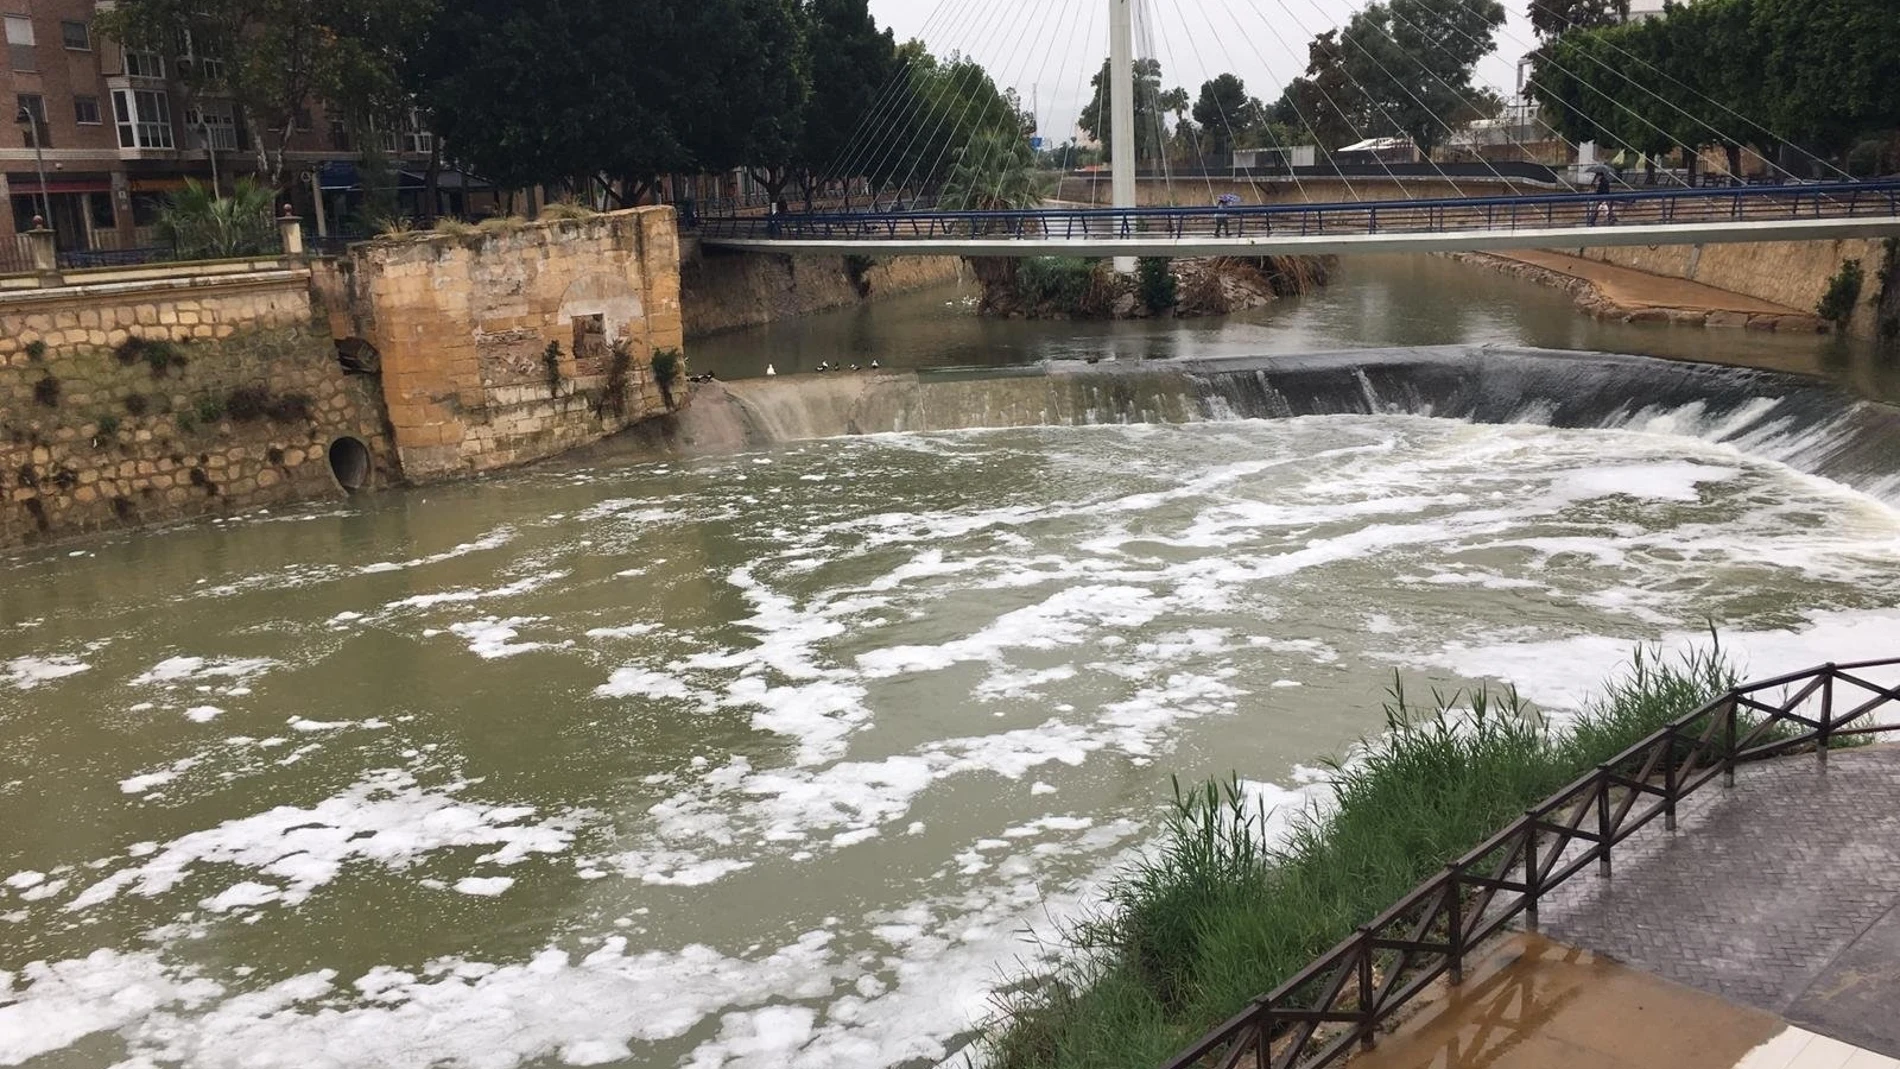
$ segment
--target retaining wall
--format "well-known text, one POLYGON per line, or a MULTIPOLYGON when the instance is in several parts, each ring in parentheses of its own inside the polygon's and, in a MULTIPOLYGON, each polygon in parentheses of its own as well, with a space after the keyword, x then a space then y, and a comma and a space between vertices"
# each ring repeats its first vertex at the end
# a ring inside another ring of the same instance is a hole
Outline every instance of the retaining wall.
POLYGON ((1848 331, 1853 334, 1873 337, 1878 327, 1879 273, 1884 262, 1883 242, 1877 239, 1840 240, 1687 246, 1643 246, 1578 250, 1577 255, 1669 277, 1682 278, 1813 313, 1845 259, 1860 259, 1867 280, 1848 331))
POLYGON ((105 528, 221 515, 250 508, 345 494, 329 463, 334 443, 353 483, 371 487, 394 479, 376 381, 344 372, 328 335, 312 329, 307 270, 273 268, 205 274, 97 273, 68 276, 79 285, 0 291, 0 549, 105 528))
POLYGON ((954 257, 898 257, 877 261, 854 276, 852 264, 839 257, 795 257, 709 251, 687 260, 682 269, 682 305, 687 339, 850 306, 865 301, 953 282, 959 277, 960 261, 954 257))

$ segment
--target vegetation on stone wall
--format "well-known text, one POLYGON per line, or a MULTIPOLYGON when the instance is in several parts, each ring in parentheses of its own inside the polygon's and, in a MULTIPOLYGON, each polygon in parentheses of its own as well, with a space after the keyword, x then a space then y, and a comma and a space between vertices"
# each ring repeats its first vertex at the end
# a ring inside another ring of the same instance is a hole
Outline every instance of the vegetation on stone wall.
POLYGON ((15 489, 0 504, 0 545, 99 526, 198 514, 209 497, 241 505, 306 496, 328 489, 326 425, 344 419, 345 433, 370 437, 376 430, 356 422, 358 388, 342 375, 331 340, 302 328, 266 329, 187 344, 140 339, 117 346, 53 345, 44 350, 41 361, 0 359, 0 481, 15 489))
POLYGON ((561 363, 562 349, 559 341, 550 341, 542 353, 542 359, 548 388, 551 395, 556 396, 560 394, 562 382, 561 363))
POLYGON ((1860 260, 1850 259, 1843 262, 1839 270, 1830 280, 1828 287, 1817 308, 1817 314, 1839 326, 1844 326, 1852 317, 1864 287, 1864 273, 1860 260))
POLYGON ((668 408, 675 407, 673 388, 681 375, 684 362, 683 354, 677 349, 654 350, 650 361, 655 382, 668 408))

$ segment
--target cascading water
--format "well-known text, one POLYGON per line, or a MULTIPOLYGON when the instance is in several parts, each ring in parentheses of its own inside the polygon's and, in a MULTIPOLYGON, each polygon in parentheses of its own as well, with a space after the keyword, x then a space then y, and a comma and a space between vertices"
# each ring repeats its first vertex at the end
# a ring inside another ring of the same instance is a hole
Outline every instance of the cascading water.
POLYGON ((718 384, 683 417, 684 440, 729 447, 861 434, 1036 426, 1182 422, 1352 414, 1409 414, 1496 424, 1523 423, 1566 428, 1649 428, 1731 445, 1874 493, 1900 486, 1900 408, 1855 399, 1837 388, 1808 379, 1757 370, 1609 355, 1493 347, 1431 347, 1274 357, 949 374, 900 372, 844 374, 718 384))

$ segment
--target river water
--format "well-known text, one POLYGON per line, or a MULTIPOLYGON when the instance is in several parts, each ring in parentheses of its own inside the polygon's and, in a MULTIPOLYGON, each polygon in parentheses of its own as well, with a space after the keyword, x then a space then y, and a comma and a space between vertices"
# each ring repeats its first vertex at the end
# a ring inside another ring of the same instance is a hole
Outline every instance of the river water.
POLYGON ((1900 401, 1900 350, 1839 338, 1598 321, 1578 313, 1570 295, 1524 279, 1439 257, 1372 256, 1342 258, 1332 284, 1321 290, 1223 319, 1102 322, 1020 322, 974 317, 975 286, 947 286, 836 312, 703 339, 692 343, 692 367, 730 379, 761 375, 769 362, 781 373, 816 370, 819 364, 928 368, 985 367, 1085 359, 1150 360, 1309 352, 1376 346, 1493 344, 1623 353, 1774 369, 1829 378, 1868 396, 1900 401))
MULTIPOLYGON (((911 1066, 932 1064, 956 1051, 996 985, 1038 952, 1022 930, 1050 931, 1088 904, 1105 873, 1152 834, 1171 779, 1238 773, 1285 813, 1304 803, 1320 759, 1381 728, 1381 690, 1509 678, 1551 710, 1575 708, 1640 638, 1681 645, 1710 621, 1759 673, 1886 653, 1900 622, 1900 514, 1886 501, 1724 444, 1713 417, 1694 405, 1570 429, 1388 414, 862 435, 705 456, 631 457, 28 553, 0 565, 0 1066, 107 1067, 911 1066)), ((1027 345, 1089 351, 1126 340, 1037 328, 1027 345)), ((804 360, 780 330, 725 342, 804 360)), ((1199 327, 1138 344, 1207 345, 1199 327)))

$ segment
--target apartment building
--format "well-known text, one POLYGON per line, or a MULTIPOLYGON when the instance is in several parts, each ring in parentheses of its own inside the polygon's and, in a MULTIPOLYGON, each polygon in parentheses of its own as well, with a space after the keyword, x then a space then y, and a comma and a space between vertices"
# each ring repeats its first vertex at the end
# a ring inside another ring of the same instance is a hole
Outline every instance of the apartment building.
MULTIPOLYGON (((0 0, 8 49, 0 100, 13 102, 13 124, 0 123, 0 192, 12 210, 0 213, 0 251, 13 252, 36 216, 46 215, 62 250, 114 251, 139 248, 152 243, 151 227, 166 194, 192 177, 209 182, 214 169, 225 179, 257 171, 257 156, 232 102, 213 98, 190 101, 179 78, 187 64, 217 61, 130 50, 93 32, 94 0, 0 0)), ((300 119, 286 155, 291 188, 283 191, 305 214, 315 214, 319 196, 328 222, 334 223, 360 199, 359 152, 343 125, 314 104, 300 119)), ((428 133, 414 115, 404 130, 382 134, 383 149, 417 187, 416 172, 426 168, 434 146, 428 133)))

